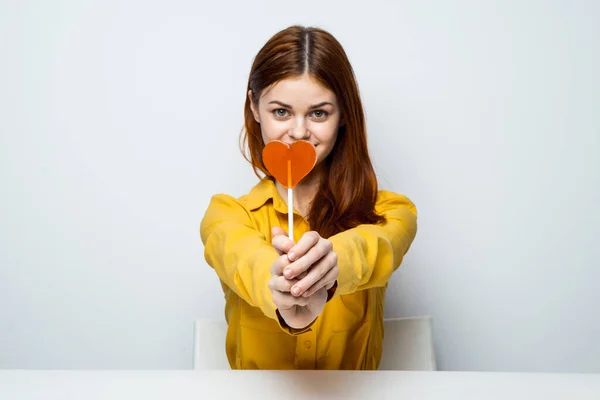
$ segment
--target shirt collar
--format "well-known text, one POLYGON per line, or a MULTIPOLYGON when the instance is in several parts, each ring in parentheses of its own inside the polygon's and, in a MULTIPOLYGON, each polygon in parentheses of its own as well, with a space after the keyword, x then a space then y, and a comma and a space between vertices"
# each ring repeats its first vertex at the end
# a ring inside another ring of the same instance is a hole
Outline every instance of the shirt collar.
POLYGON ((287 213, 287 203, 281 196, 277 190, 274 180, 268 177, 264 177, 258 184, 253 187, 246 197, 246 203, 250 211, 253 211, 261 207, 270 200, 272 200, 275 210, 281 213, 287 213))

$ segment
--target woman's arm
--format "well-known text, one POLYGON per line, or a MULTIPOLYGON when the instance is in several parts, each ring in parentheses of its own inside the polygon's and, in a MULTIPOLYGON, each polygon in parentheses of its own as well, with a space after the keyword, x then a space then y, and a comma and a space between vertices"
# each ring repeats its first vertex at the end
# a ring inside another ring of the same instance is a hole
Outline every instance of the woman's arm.
POLYGON ((388 281, 392 274, 400 265, 411 244, 415 237, 417 229, 417 213, 415 205, 405 196, 381 190, 375 208, 377 212, 386 218, 386 222, 381 225, 364 224, 337 234, 329 238, 333 246, 333 250, 337 255, 337 259, 339 271, 338 286, 335 296, 346 294, 365 289, 384 286, 388 281))
POLYGON ((221 194, 213 196, 200 225, 200 235, 205 248, 204 254, 207 262, 216 272, 219 278, 240 297, 249 304, 259 308, 267 317, 277 320, 276 310, 271 291, 268 285, 271 278, 271 267, 279 255, 263 234, 258 231, 248 213, 236 199, 228 195, 221 194))
POLYGON ((323 286, 329 288, 337 282, 337 290, 334 286, 330 292, 330 297, 385 285, 394 271, 399 267, 415 236, 417 228, 416 221, 417 216, 414 204, 404 196, 389 192, 380 191, 375 209, 387 219, 384 224, 363 224, 325 239, 313 231, 305 233, 295 245, 289 250, 288 257, 294 261, 283 271, 289 279, 293 279, 307 272, 291 289, 293 293, 298 288, 298 295, 309 296, 323 286))

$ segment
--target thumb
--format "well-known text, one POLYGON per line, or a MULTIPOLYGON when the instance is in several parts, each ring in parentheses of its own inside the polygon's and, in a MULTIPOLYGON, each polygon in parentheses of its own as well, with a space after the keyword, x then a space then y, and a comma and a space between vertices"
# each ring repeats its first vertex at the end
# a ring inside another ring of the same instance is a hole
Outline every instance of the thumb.
POLYGON ((285 230, 280 227, 275 226, 271 228, 272 238, 272 243, 274 247, 277 251, 280 256, 289 251, 293 244, 287 237, 285 230), (283 236, 283 238, 278 238, 278 236, 283 236))
POLYGON ((273 237, 280 235, 288 236, 284 229, 278 226, 273 226, 271 232, 273 237))

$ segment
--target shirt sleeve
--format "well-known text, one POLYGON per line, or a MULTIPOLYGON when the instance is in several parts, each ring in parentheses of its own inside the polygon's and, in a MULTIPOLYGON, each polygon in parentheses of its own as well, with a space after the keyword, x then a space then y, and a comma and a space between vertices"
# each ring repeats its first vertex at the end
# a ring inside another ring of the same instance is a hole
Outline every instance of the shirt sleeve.
POLYGON ((256 227, 247 210, 233 197, 223 194, 213 196, 200 225, 200 234, 204 247, 204 255, 207 262, 216 272, 220 280, 246 302, 252 306, 260 308, 264 315, 277 321, 279 320, 268 284, 271 277, 270 268, 279 255, 266 238, 256 227))
POLYGON ((339 276, 337 281, 338 285, 335 296, 351 293, 369 288, 385 286, 392 274, 400 265, 415 237, 417 229, 417 213, 415 205, 405 196, 385 191, 380 191, 375 208, 376 212, 385 217, 386 222, 382 224, 364 224, 337 234, 329 238, 338 257, 339 276))
POLYGON ((251 306, 260 308, 264 315, 277 321, 282 330, 291 335, 298 335, 305 332, 310 331, 316 320, 303 329, 296 329, 287 325, 279 313, 273 301, 272 294, 268 286, 271 275, 270 268, 279 255, 265 236, 258 230, 248 212, 234 197, 223 194, 213 196, 200 225, 200 235, 205 248, 204 253, 206 261, 216 272, 220 280, 251 306))

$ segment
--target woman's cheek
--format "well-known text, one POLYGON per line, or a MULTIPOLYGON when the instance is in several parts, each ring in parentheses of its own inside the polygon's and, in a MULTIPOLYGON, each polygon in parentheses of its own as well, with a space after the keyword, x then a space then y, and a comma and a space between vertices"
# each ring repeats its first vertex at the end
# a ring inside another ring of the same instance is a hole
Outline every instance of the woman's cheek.
POLYGON ((268 120, 263 123, 261 127, 262 131, 264 137, 270 140, 276 140, 281 138, 284 136, 288 129, 286 124, 279 121, 268 120))
POLYGON ((335 140, 337 135, 338 125, 334 123, 328 121, 327 123, 314 124, 311 131, 321 143, 325 144, 328 142, 335 140))

